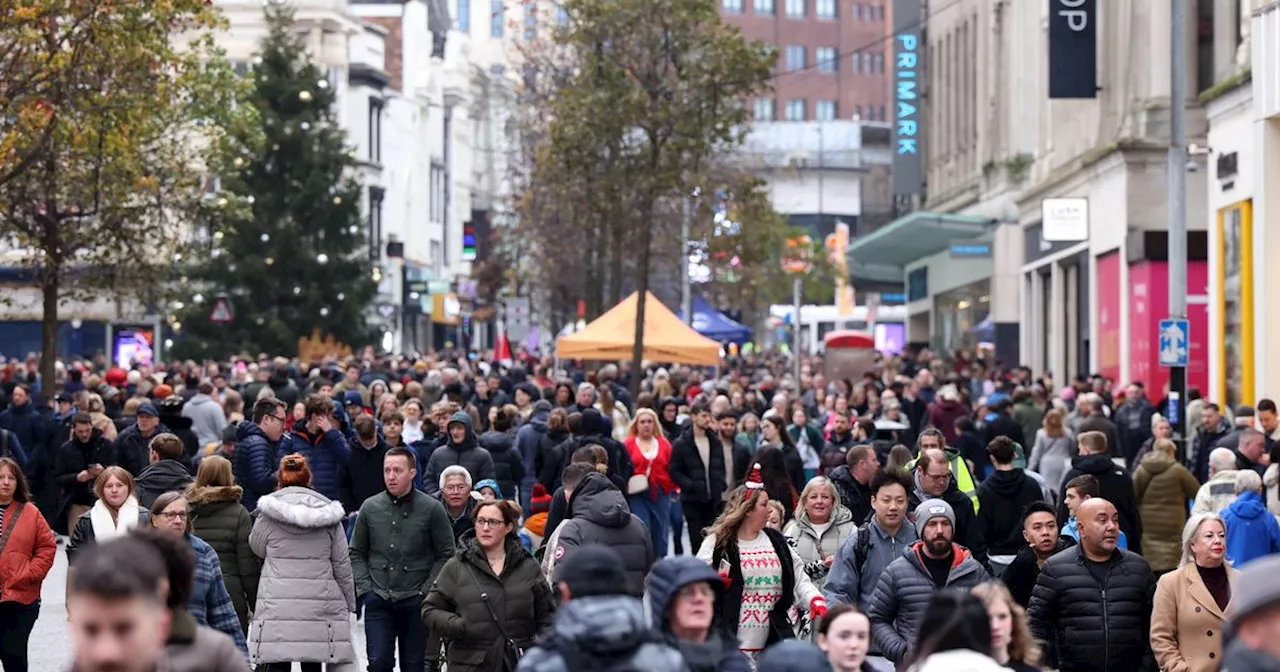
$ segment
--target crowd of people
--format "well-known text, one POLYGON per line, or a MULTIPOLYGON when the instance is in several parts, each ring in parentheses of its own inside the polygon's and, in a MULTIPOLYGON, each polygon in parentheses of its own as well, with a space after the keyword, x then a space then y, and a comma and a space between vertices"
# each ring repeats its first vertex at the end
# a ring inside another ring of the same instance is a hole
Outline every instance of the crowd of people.
POLYGON ((1280 428, 1273 401, 1227 409, 1192 392, 1187 410, 1191 436, 1177 438, 1140 381, 1121 388, 1098 376, 1056 386, 1051 379, 959 358, 947 364, 926 349, 909 358, 885 357, 860 380, 826 380, 820 358, 805 358, 797 381, 780 354, 728 358, 715 372, 682 367, 552 369, 552 362, 522 355, 512 363, 457 356, 367 358, 311 364, 279 358, 116 368, 81 359, 59 364, 57 381, 40 381, 33 362, 0 370, 0 549, 0 662, 6 671, 27 669, 27 639, 39 615, 41 587, 61 544, 69 562, 68 605, 78 671, 137 670, 341 669, 356 665, 355 628, 364 628, 368 669, 529 670, 915 670, 1280 670, 1280 595, 1266 575, 1280 568, 1280 428))

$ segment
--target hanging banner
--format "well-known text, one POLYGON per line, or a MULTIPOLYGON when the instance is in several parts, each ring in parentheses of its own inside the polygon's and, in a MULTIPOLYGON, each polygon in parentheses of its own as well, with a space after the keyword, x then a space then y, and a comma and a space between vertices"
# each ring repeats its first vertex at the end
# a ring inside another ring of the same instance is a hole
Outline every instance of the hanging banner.
POLYGON ((924 47, 922 40, 923 13, 921 0, 893 0, 893 107, 894 111, 893 138, 894 157, 892 168, 893 193, 896 197, 922 194, 924 190, 923 149, 924 124, 920 97, 923 79, 924 47))
POLYGON ((1097 57, 1096 0, 1049 0, 1049 99, 1091 99, 1097 96, 1097 57))

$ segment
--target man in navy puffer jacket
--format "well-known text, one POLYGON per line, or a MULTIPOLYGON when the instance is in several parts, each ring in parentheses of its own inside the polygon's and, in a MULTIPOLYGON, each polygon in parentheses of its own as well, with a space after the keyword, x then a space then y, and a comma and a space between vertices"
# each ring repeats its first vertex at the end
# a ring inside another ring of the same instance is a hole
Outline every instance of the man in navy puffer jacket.
POLYGON ((305 406, 306 419, 303 425, 295 425, 291 434, 282 439, 277 450, 277 461, 287 455, 296 453, 305 456, 312 474, 312 488, 332 500, 341 500, 341 476, 351 457, 351 447, 344 433, 339 429, 335 417, 335 402, 317 395, 307 399, 305 406))
POLYGON ((233 472, 237 483, 243 489, 242 504, 251 512, 255 510, 259 498, 276 490, 277 484, 276 472, 278 463, 277 448, 285 431, 286 408, 283 402, 275 398, 259 399, 254 405, 251 416, 253 422, 241 422, 237 430, 237 443, 233 458, 233 472))

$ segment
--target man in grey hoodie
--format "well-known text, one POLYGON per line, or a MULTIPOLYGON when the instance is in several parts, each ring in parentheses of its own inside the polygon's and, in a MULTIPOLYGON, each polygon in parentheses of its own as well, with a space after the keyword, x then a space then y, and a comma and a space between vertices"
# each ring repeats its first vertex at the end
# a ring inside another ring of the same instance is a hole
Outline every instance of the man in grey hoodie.
POLYGON ((210 381, 203 381, 197 388, 197 393, 183 406, 182 415, 192 420, 192 429, 195 433, 202 449, 211 444, 220 443, 222 431, 228 423, 224 410, 220 404, 213 398, 214 386, 210 381))

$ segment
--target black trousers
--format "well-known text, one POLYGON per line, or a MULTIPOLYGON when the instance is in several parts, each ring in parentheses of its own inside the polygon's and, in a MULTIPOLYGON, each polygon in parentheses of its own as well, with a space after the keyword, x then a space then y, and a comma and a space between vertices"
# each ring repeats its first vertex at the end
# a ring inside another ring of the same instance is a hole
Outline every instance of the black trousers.
POLYGON ((27 605, 14 602, 0 602, 0 664, 5 672, 28 672, 28 641, 40 611, 40 601, 36 600, 33 604, 27 605))
POLYGON ((709 502, 687 502, 682 500, 681 504, 687 526, 690 540, 691 552, 696 554, 701 547, 704 537, 704 529, 710 526, 716 520, 716 504, 709 502))

